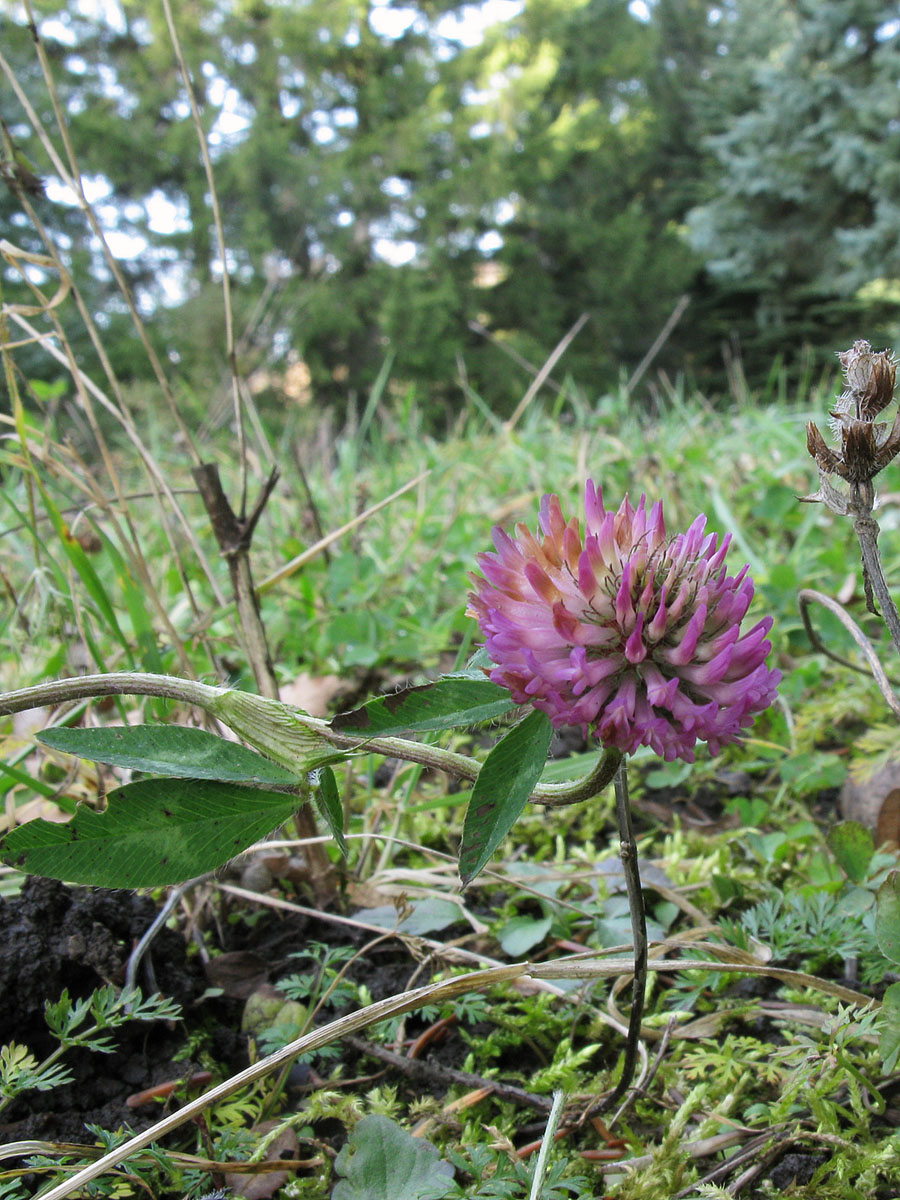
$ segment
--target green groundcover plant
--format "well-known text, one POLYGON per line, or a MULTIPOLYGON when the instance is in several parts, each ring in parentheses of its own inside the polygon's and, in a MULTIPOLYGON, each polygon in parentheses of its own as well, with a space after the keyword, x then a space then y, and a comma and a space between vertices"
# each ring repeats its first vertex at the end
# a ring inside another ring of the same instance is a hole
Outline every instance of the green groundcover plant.
MULTIPOLYGON (((91 675, 39 685, 0 697, 0 714, 101 695, 149 695, 195 705, 229 727, 247 746, 190 727, 150 725, 81 729, 61 725, 37 735, 46 746, 143 775, 111 793, 102 813, 82 805, 67 824, 36 819, 11 830, 0 843, 0 860, 22 871, 82 883, 129 889, 179 883, 214 870, 314 802, 342 853, 346 818, 333 767, 371 751, 442 770, 472 784, 459 852, 459 874, 466 886, 482 871, 529 802, 549 808, 586 802, 615 782, 617 819, 632 919, 634 988, 623 1072, 610 1101, 624 1094, 633 1076, 646 984, 646 929, 626 780, 627 757, 646 747, 664 761, 692 763, 701 741, 713 756, 735 741, 774 700, 781 673, 767 663, 772 618, 744 624, 755 589, 747 567, 729 565, 730 537, 706 532, 706 516, 699 514, 684 533, 668 534, 661 501, 629 500, 607 510, 599 487, 586 481, 584 522, 565 516, 557 496, 543 497, 537 534, 521 523, 512 534, 497 526, 493 551, 479 555, 468 604, 485 644, 466 666, 431 683, 380 696, 327 722, 269 697, 166 675, 132 672, 91 675), (575 783, 540 784, 553 729, 575 725, 598 744, 593 767, 575 783), (412 737, 481 725, 501 719, 511 723, 481 760, 412 737)), ((894 360, 860 343, 842 357, 847 385, 835 422, 841 450, 832 452, 812 425, 808 444, 823 477, 818 495, 833 511, 851 515, 862 545, 867 594, 874 611, 876 598, 893 636, 900 627, 877 557, 872 480, 900 448, 897 432, 874 419, 893 400, 894 360), (829 481, 834 473, 848 485, 843 493, 829 481)), ((884 951, 899 959, 900 898, 892 877, 881 891, 878 932, 884 951)), ((337 1167, 346 1175, 341 1194, 355 1195, 349 1150, 337 1167)), ((270 1057, 274 1064, 299 1053, 296 1041, 270 1057)), ((391 1014, 373 1004, 372 1021, 391 1014)), ((503 967, 491 980, 516 977, 503 967)), ((409 1006, 430 999, 427 988, 409 1006)))

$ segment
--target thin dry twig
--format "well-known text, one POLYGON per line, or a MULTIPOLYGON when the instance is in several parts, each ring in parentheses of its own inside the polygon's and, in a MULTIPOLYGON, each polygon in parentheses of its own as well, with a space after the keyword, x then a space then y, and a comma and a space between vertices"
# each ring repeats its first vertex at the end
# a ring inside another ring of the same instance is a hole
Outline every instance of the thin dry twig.
MULTIPOLYGON (((468 328, 473 332, 486 339, 518 366, 535 378, 539 373, 540 369, 517 352, 515 348, 496 336, 479 321, 473 319, 468 321, 468 328)), ((544 381, 547 386, 558 395, 562 393, 563 387, 549 375, 544 381)), ((462 369, 465 365, 460 361, 458 364, 462 369)))
MULTIPOLYGON (((64 183, 72 189, 93 233, 101 247, 106 263, 128 308, 134 327, 171 414, 195 461, 200 461, 200 456, 189 430, 182 419, 164 369, 152 344, 128 283, 117 260, 110 250, 104 231, 93 207, 87 200, 82 183, 82 173, 69 134, 66 117, 58 95, 52 71, 30 0, 24 0, 29 26, 58 129, 69 165, 67 171, 52 148, 52 143, 16 80, 14 84, 18 96, 33 122, 34 129, 58 170, 64 183)), ((11 81, 15 80, 15 75, 0 54, 0 64, 11 81)))
POLYGON ((557 363, 589 318, 590 314, 586 312, 581 315, 572 327, 563 337, 551 353, 519 402, 513 413, 503 424, 503 429, 506 434, 512 432, 557 363))
POLYGON ((626 383, 626 392, 632 392, 662 348, 681 318, 689 304, 691 298, 689 294, 685 293, 679 299, 656 338, 633 373, 626 383))
POLYGON ((628 1094, 609 1122, 611 1128, 618 1124, 639 1095, 648 1091, 652 1082, 659 1070, 666 1053, 673 1034, 679 1022, 675 1016, 671 1016, 666 1025, 656 1053, 652 1062, 648 1064, 642 1076, 628 1094))
POLYGON ((278 468, 273 469, 263 487, 250 516, 238 516, 233 510, 222 488, 218 466, 212 462, 195 467, 192 473, 205 507, 221 553, 227 563, 238 616, 239 631, 259 692, 271 699, 279 699, 278 685, 253 581, 250 560, 251 545, 256 526, 279 478, 278 468))
POLYGON ((271 574, 260 583, 258 591, 263 594, 275 587, 326 550, 332 544, 400 497, 420 484, 431 474, 431 469, 426 469, 387 496, 368 507, 352 519, 323 537, 271 574))
POLYGON ((188 100, 209 191, 210 205, 222 270, 223 309, 225 329, 225 348, 230 376, 234 416, 238 439, 238 456, 241 474, 240 503, 238 511, 242 519, 246 514, 247 491, 248 487, 246 434, 235 348, 233 313, 226 241, 214 173, 207 139, 197 102, 196 95, 172 13, 169 0, 162 0, 164 14, 173 49, 188 100))
POLYGON ((900 718, 900 701, 895 694, 885 671, 870 641, 840 603, 824 594, 811 589, 802 589, 798 595, 801 614, 808 637, 815 648, 829 657, 856 670, 861 668, 831 651, 820 639, 813 626, 808 612, 809 606, 814 603, 820 604, 834 615, 848 631, 863 653, 873 676, 885 701, 895 716, 900 718))
POLYGON ((346 1043, 363 1053, 387 1064, 416 1082, 428 1086, 436 1084, 445 1087, 460 1085, 473 1090, 486 1088, 499 1098, 528 1106, 540 1112, 548 1112, 552 1106, 549 1098, 531 1093, 521 1087, 492 1078, 488 1078, 448 1067, 431 1059, 413 1058, 395 1052, 376 1043, 352 1035, 344 1039, 346 1043))

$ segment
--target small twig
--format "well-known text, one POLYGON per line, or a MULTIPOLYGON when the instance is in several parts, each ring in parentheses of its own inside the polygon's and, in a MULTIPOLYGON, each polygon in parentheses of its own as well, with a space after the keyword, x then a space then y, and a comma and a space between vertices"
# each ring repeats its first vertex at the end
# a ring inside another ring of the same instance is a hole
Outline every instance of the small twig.
POLYGON ((168 897, 151 924, 142 936, 129 957, 126 970, 125 987, 130 988, 136 987, 138 970, 143 957, 154 939, 165 924, 173 910, 187 892, 198 884, 211 877, 211 872, 190 880, 170 890, 168 897))
POLYGON ((430 1059, 410 1058, 378 1044, 355 1036, 348 1036, 342 1040, 358 1051, 385 1063, 419 1084, 430 1086, 436 1083, 443 1086, 459 1085, 471 1090, 490 1088, 497 1097, 525 1105, 544 1113, 551 1111, 552 1103, 547 1097, 533 1094, 518 1086, 445 1066, 430 1059))
POLYGON ((822 593, 811 589, 802 589, 798 595, 801 614, 808 637, 815 648, 837 661, 853 666, 844 659, 837 656, 823 643, 814 630, 807 611, 810 604, 817 603, 823 606, 835 616, 848 631, 863 653, 881 693, 894 715, 900 718, 900 701, 892 690, 890 682, 878 657, 869 640, 843 607, 836 601, 822 593))
MULTIPOLYGON (((316 532, 317 542, 321 543, 325 541, 326 536, 319 512, 302 459, 298 446, 295 450, 294 458, 300 480, 306 499, 312 523, 316 532)), ((331 559, 329 547, 325 544, 322 550, 323 557, 326 563, 330 563, 331 559)))
POLYGON ((278 688, 250 566, 250 548, 255 527, 279 477, 277 468, 272 471, 250 516, 237 517, 223 491, 217 464, 206 463, 194 468, 192 473, 207 512, 222 555, 227 561, 246 653, 260 693, 270 699, 278 699, 278 688))
POLYGON ((680 298, 654 341, 633 373, 626 383, 626 392, 630 394, 658 354, 676 326, 690 302, 690 295, 685 293, 680 298))
POLYGON ((616 1125, 626 1113, 636 1098, 638 1094, 647 1092, 661 1065, 667 1051, 673 1032, 679 1024, 677 1017, 672 1015, 667 1023, 652 1063, 646 1068, 645 1072, 636 1085, 625 1098, 623 1102, 610 1121, 610 1126, 616 1125))
MULTIPOLYGON (((772 1132, 767 1132, 755 1138, 744 1147, 693 1184, 675 1194, 672 1200, 679 1200, 693 1195, 699 1185, 715 1182, 727 1176, 738 1166, 755 1157, 763 1147, 767 1145, 773 1136, 772 1132)), ((730 1134, 724 1135, 732 1145, 745 1136, 739 1129, 730 1134)), ((710 1150, 702 1154, 695 1154, 695 1148, 703 1144, 698 1143, 691 1147, 692 1157, 706 1157, 710 1150)), ((717 1152, 728 1147, 724 1145, 718 1145, 717 1152)), ((711 1139, 704 1139, 705 1143, 711 1139)))
POLYGON ((503 424, 504 432, 509 433, 513 430, 522 416, 549 376, 557 362, 565 352, 572 341, 580 331, 588 319, 590 314, 586 312, 581 315, 572 327, 563 337, 551 353, 519 402, 513 413, 503 424))
POLYGON ((613 1092, 602 1103, 600 1111, 614 1106, 627 1091, 633 1078, 638 1056, 647 978, 648 948, 644 903, 638 863, 637 847, 634 838, 627 784, 627 760, 622 758, 615 776, 616 812, 620 843, 620 851, 628 896, 634 947, 634 971, 632 991, 632 1002, 621 1077, 613 1092))
MULTIPOLYGON (((473 332, 483 337, 515 363, 533 377, 538 375, 539 369, 521 355, 510 345, 496 336, 481 323, 475 319, 468 321, 468 328, 473 332)), ((544 384, 559 395, 564 389, 554 378, 547 377, 544 384)), ((465 367, 464 361, 458 355, 458 365, 462 373, 465 367)))
POLYGON ((421 483, 431 472, 430 468, 419 474, 386 497, 370 506, 347 522, 329 533, 278 569, 259 584, 259 593, 263 594, 283 581, 327 549, 334 542, 363 523, 376 513, 421 483))
MULTIPOLYGON (((256 589, 258 597, 263 595, 289 577, 320 554, 325 555, 328 547, 347 533, 362 524, 371 516, 420 483, 430 473, 430 469, 421 473, 390 495, 386 497, 310 546, 299 555, 282 566, 260 583, 256 589)), ((210 610, 190 627, 189 634, 194 634, 206 629, 234 607, 234 602, 227 602, 221 598, 218 606, 210 610)))
MULTIPOLYGON (((870 677, 870 670, 846 657, 835 652, 820 638, 812 623, 808 610, 811 599, 821 601, 824 594, 808 589, 804 589, 798 594, 801 615, 807 635, 814 649, 824 654, 833 661, 859 674, 870 677)), ((897 680, 886 677, 893 686, 900 686, 897 680)), ((832 600, 832 604, 839 603, 832 600)))

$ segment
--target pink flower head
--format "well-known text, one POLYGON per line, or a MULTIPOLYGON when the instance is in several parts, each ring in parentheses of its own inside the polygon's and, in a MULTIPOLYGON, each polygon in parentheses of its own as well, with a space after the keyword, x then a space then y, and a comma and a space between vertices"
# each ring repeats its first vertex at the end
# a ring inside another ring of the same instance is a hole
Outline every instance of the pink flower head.
POLYGON ((554 726, 577 725, 592 730, 605 746, 629 753, 646 744, 665 759, 693 761, 696 741, 706 741, 714 755, 773 702, 780 673, 765 666, 771 617, 742 634, 740 626, 755 591, 746 566, 735 576, 726 575, 725 559, 731 536, 704 535, 706 518, 701 514, 685 533, 667 539, 661 503, 646 511, 643 495, 635 510, 626 496, 616 513, 605 511, 600 491, 588 480, 585 496, 585 537, 576 518, 566 522, 555 494, 543 497, 540 514, 541 539, 520 523, 513 538, 497 526, 492 533, 496 551, 477 556, 484 578, 473 576, 469 613, 479 621, 494 668, 489 678, 509 689, 517 704, 530 704, 548 714, 554 726))

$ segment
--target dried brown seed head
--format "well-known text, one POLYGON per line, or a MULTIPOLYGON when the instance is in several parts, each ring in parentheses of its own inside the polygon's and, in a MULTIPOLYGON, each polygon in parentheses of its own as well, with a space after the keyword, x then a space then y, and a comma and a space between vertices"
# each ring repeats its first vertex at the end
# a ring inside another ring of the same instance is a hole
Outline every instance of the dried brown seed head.
MULTIPOLYGON (((900 411, 896 416, 890 431, 883 435, 877 434, 878 449, 876 455, 877 470, 881 470, 891 462, 900 452, 900 411)), ((886 426, 878 425, 876 430, 886 429, 886 426)))
POLYGON ((874 426, 869 422, 859 420, 851 422, 843 431, 842 443, 842 465, 837 470, 839 474, 850 482, 859 484, 869 481, 878 472, 877 459, 877 448, 874 426))
POLYGON ((815 423, 811 422, 807 424, 807 446, 809 454, 814 458, 820 470, 826 474, 836 472, 843 475, 843 465, 839 456, 829 448, 815 423))
MULTIPOLYGON (((846 385, 845 395, 840 398, 851 402, 844 411, 850 410, 855 417, 864 420, 872 420, 893 400, 897 363, 889 351, 874 352, 867 341, 858 340, 851 349, 839 354, 846 385)), ((837 406, 839 410, 844 407, 839 402, 837 406)))

